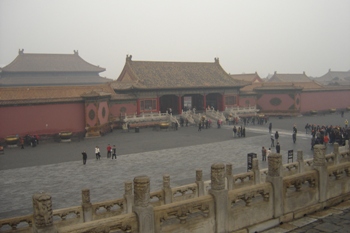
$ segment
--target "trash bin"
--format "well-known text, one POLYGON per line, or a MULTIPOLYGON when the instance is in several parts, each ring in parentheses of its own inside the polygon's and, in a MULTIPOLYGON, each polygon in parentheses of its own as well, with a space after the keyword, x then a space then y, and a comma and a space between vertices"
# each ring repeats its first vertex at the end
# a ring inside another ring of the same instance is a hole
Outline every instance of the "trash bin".
POLYGON ((139 127, 135 127, 135 133, 139 133, 140 132, 139 127))

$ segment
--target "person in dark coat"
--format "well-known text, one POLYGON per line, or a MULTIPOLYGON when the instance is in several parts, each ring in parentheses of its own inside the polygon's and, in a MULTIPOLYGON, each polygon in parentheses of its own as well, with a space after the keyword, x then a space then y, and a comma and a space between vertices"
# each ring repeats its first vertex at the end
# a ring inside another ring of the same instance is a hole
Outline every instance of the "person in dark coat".
POLYGON ((262 149, 262 161, 266 161, 266 150, 263 146, 262 149))
POLYGON ((85 166, 87 159, 87 155, 85 151, 82 152, 83 158, 83 163, 85 166))
POLYGON ((276 147, 276 153, 280 154, 278 153, 280 153, 280 148, 281 150, 279 142, 277 142, 276 147))
POLYGON ((116 147, 117 146, 113 145, 112 152, 112 160, 113 158, 117 159, 116 154, 116 147))
POLYGON ((276 142, 278 142, 279 136, 279 134, 277 130, 275 133, 275 138, 276 142))

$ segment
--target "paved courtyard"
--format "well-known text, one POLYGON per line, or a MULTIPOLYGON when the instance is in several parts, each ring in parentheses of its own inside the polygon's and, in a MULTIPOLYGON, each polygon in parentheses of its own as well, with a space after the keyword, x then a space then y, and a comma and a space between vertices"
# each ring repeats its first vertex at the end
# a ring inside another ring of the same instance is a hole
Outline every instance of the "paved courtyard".
MULTIPOLYGON (((54 209, 80 205, 81 201, 81 190, 86 188, 90 189, 92 202, 121 198, 124 192, 124 182, 133 180, 136 175, 148 175, 151 179, 151 191, 159 190, 162 185, 162 174, 169 174, 171 179, 171 187, 195 182, 195 169, 202 169, 205 180, 209 180, 211 164, 220 162, 233 164, 234 173, 240 173, 246 171, 248 153, 257 153, 260 161, 260 168, 267 168, 267 163, 261 161, 261 146, 270 147, 270 136, 267 125, 246 125, 246 138, 232 138, 232 126, 224 125, 220 130, 215 127, 198 132, 196 127, 183 127, 176 131, 171 130, 155 131, 151 129, 140 129, 139 134, 132 131, 124 133, 118 130, 102 137, 79 140, 74 140, 70 143, 42 142, 35 148, 27 147, 22 150, 18 148, 6 148, 5 154, 0 155, 0 219, 32 213, 32 195, 37 192, 44 191, 52 195, 54 209), (108 144, 117 145, 118 159, 114 160, 106 159, 106 148, 108 144), (94 155, 94 146, 100 146, 102 157, 98 162, 94 155), (81 153, 84 149, 88 153, 88 159, 87 164, 83 166, 81 153)), ((306 123, 311 123, 323 125, 344 125, 344 120, 350 117, 350 113, 346 113, 343 119, 339 114, 320 116, 309 116, 283 119, 271 118, 273 132, 278 130, 280 134, 281 154, 284 155, 283 163, 287 163, 287 150, 294 150, 295 159, 297 150, 303 150, 305 159, 313 157, 310 148, 311 136, 305 134, 304 127, 306 123), (292 128, 295 123, 298 129, 298 137, 295 145, 292 141, 292 128)), ((333 150, 332 146, 328 146, 328 153, 333 150)))

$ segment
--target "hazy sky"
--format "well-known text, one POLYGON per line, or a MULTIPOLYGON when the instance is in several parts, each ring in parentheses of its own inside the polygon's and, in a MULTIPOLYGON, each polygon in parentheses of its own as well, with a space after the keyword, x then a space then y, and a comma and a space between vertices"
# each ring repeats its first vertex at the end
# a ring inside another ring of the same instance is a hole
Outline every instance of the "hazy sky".
POLYGON ((128 0, 122 1, 82 0, 0 0, 0 68, 13 61, 18 54, 18 50, 23 48, 25 53, 58 53, 73 54, 73 50, 79 50, 79 55, 88 62, 108 69, 100 76, 117 79, 125 63, 126 54, 131 54, 133 60, 164 61, 214 62, 214 57, 219 57, 221 66, 229 73, 234 74, 257 72, 263 78, 275 71, 282 73, 301 73, 305 71, 308 76, 322 76, 330 68, 335 71, 346 71, 350 69, 350 0, 258 0, 254 1, 246 0, 215 1, 199 0, 146 0, 138 1, 128 0))

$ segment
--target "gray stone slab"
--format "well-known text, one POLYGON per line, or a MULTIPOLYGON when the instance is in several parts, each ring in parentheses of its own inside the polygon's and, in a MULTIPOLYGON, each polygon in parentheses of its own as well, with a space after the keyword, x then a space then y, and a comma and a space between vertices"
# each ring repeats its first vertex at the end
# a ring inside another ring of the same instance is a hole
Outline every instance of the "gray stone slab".
POLYGON ((323 232, 335 232, 340 229, 341 229, 341 227, 327 222, 325 223, 323 223, 315 227, 315 229, 323 232))

